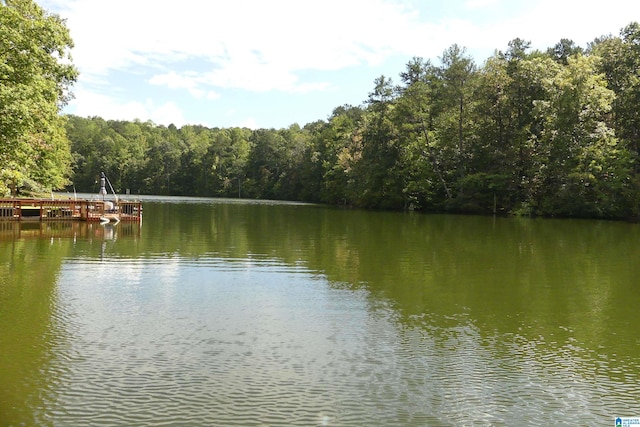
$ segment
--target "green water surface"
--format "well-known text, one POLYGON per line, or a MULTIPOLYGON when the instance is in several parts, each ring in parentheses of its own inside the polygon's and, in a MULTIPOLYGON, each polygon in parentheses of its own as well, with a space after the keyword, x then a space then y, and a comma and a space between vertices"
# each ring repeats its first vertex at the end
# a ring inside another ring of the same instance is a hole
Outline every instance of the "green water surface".
POLYGON ((143 224, 89 225, 82 223, 0 224, 0 426, 376 425, 614 425, 615 416, 640 416, 640 229, 636 223, 431 215, 343 210, 311 205, 195 199, 145 200, 143 224))

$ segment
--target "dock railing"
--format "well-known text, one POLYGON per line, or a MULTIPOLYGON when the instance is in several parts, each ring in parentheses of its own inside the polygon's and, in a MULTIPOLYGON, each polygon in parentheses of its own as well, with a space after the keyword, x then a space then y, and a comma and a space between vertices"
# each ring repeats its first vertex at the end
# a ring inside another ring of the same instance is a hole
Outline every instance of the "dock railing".
POLYGON ((116 217, 121 221, 141 221, 142 217, 142 203, 138 201, 124 201, 120 200, 114 204, 112 202, 100 201, 87 201, 87 203, 81 207, 81 214, 82 218, 88 221, 99 221, 103 218, 116 217))
POLYGON ((13 199, 0 199, 0 220, 4 221, 11 220, 25 220, 56 221, 73 220, 100 221, 105 217, 122 221, 142 221, 142 203, 138 201, 119 201, 115 203, 106 201, 49 199, 27 199, 15 198, 13 199))
POLYGON ((20 215, 19 208, 20 204, 16 200, 10 199, 0 199, 0 220, 15 220, 19 219, 20 215))

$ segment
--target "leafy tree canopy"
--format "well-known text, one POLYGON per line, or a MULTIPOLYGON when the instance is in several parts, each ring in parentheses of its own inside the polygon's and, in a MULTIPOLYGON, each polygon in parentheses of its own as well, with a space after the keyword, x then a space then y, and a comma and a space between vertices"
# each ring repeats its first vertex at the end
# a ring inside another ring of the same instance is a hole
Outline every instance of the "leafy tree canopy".
POLYGON ((70 98, 69 88, 76 81, 77 71, 71 62, 70 49, 74 45, 63 20, 59 16, 47 13, 31 0, 1 0, 0 5, 0 195, 25 186, 41 189, 61 188, 67 181, 71 162, 70 146, 65 134, 65 119, 59 115, 60 109, 70 98))
POLYGON ((107 121, 100 118, 59 117, 59 110, 69 99, 69 89, 77 74, 68 56, 72 43, 63 21, 27 0, 0 0, 0 191, 30 183, 48 189, 62 186, 71 168, 73 181, 79 191, 95 192, 100 171, 106 172, 117 191, 152 194, 288 199, 385 209, 619 218, 640 217, 640 25, 633 23, 622 29, 619 36, 598 37, 585 50, 566 38, 544 51, 532 50, 530 42, 519 38, 507 42, 505 51, 498 51, 479 67, 462 46, 454 45, 444 51, 437 64, 415 57, 408 63, 397 84, 387 76, 377 78, 368 97, 360 106, 337 106, 328 118, 302 126, 295 124, 286 129, 207 128, 202 126, 158 126, 150 122, 107 121))

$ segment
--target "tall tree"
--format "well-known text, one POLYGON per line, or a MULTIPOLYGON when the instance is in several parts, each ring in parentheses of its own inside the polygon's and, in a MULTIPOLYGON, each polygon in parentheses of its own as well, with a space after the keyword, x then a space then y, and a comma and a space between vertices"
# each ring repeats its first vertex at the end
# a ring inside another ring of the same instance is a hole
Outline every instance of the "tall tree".
POLYGON ((355 182, 358 186, 358 204, 365 207, 378 208, 390 208, 402 202, 402 178, 398 173, 399 149, 396 129, 392 119, 392 114, 394 107, 395 90, 391 79, 384 76, 380 76, 374 80, 374 90, 370 93, 367 101, 368 108, 363 121, 362 146, 362 156, 354 169, 355 182))
POLYGON ((283 135, 274 129, 258 129, 253 132, 250 138, 251 146, 251 150, 247 159, 248 177, 245 187, 248 195, 255 198, 259 198, 276 199, 281 198, 277 190, 287 172, 288 155, 286 151, 287 147, 287 142, 283 135))
POLYGON ((148 159, 144 185, 153 193, 167 195, 180 195, 185 194, 181 186, 183 182, 174 182, 179 175, 181 156, 185 149, 184 143, 180 140, 177 128, 172 124, 167 127, 161 126, 156 129, 154 134, 155 139, 149 147, 147 154, 148 159))
POLYGON ((621 30, 619 38, 610 36, 597 39, 590 45, 594 55, 600 56, 599 71, 604 73, 609 88, 613 90, 615 96, 612 106, 613 125, 617 135, 625 146, 631 151, 634 161, 633 172, 631 178, 634 184, 629 196, 633 201, 635 216, 640 216, 640 110, 638 106, 640 102, 640 23, 632 22, 621 30))
POLYGON ((549 59, 535 59, 539 74, 543 80, 547 94, 546 99, 536 101, 534 111, 543 128, 535 142, 536 158, 532 180, 537 183, 532 194, 536 207, 540 213, 548 215, 579 216, 612 216, 620 213, 615 211, 623 205, 622 201, 625 179, 629 172, 628 157, 606 121, 615 95, 607 86, 604 76, 596 72, 597 57, 577 55, 568 58, 568 64, 563 67, 556 65, 549 59))
POLYGON ((584 53, 584 49, 576 45, 573 40, 562 38, 554 47, 547 50, 547 54, 551 56, 555 60, 560 63, 564 65, 568 65, 568 58, 573 55, 582 54, 584 53))
POLYGON ((440 86, 437 95, 440 106, 439 116, 438 120, 441 134, 448 143, 455 162, 454 168, 458 173, 458 180, 457 187, 459 197, 464 197, 464 181, 467 173, 469 156, 468 150, 469 140, 473 134, 470 128, 471 123, 469 113, 473 90, 473 80, 476 70, 475 63, 466 53, 466 49, 455 44, 443 52, 441 59, 441 66, 439 70, 440 86))
POLYGON ((519 133, 516 113, 510 90, 513 85, 513 79, 508 73, 508 61, 501 55, 495 55, 488 59, 479 74, 479 80, 476 92, 477 102, 474 111, 474 119, 477 125, 478 140, 474 148, 474 173, 466 182, 467 189, 474 199, 480 210, 486 211, 490 209, 494 212, 511 210, 517 202, 519 184, 522 174, 519 170, 518 163, 519 154, 518 149, 519 144, 515 137, 519 133))
POLYGON ((406 186, 404 190, 408 197, 408 201, 413 208, 423 208, 429 205, 434 205, 440 197, 434 196, 439 193, 444 193, 446 201, 452 200, 453 196, 451 189, 451 178, 443 166, 441 149, 434 123, 434 116, 435 92, 438 86, 438 69, 429 62, 419 58, 413 58, 407 65, 406 71, 400 74, 403 84, 399 89, 401 95, 398 100, 397 107, 395 111, 395 120, 400 131, 400 137, 403 141, 402 146, 403 163, 406 167, 405 171, 407 175, 406 186))
POLYGON ((364 113, 363 108, 345 105, 334 109, 328 123, 316 123, 312 140, 313 144, 310 161, 319 169, 318 173, 321 177, 320 192, 320 201, 335 204, 355 204, 358 194, 356 186, 355 168, 362 156, 362 124, 364 113))
POLYGON ((65 135, 64 119, 58 115, 60 109, 69 99, 69 88, 76 79, 77 71, 71 63, 70 50, 74 45, 63 20, 59 16, 47 13, 31 0, 2 0, 0 4, 0 194, 7 193, 9 188, 15 189, 28 183, 41 189, 59 188, 66 184, 71 162, 69 143, 65 135))

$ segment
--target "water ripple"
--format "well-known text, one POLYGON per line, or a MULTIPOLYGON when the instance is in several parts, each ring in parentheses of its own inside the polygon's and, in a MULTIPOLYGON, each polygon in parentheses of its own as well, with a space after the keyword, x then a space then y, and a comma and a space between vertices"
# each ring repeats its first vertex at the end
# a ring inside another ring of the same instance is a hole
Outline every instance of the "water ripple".
POLYGON ((580 417, 587 424, 599 424, 622 404, 631 407, 640 394, 637 378, 628 375, 626 360, 599 359, 585 350, 576 339, 559 340, 520 334, 488 334, 472 321, 467 313, 439 318, 433 314, 416 317, 414 322, 399 322, 395 310, 381 298, 373 301, 367 291, 331 287, 323 277, 299 266, 287 267, 273 261, 207 259, 204 263, 170 258, 163 260, 69 261, 61 273, 59 296, 61 309, 53 318, 61 332, 54 343, 49 373, 57 379, 47 394, 47 424, 101 426, 297 425, 301 426, 392 425, 510 425, 524 420, 533 425, 550 425, 558 414, 580 417), (118 265, 117 275, 112 272, 114 263, 118 265))

